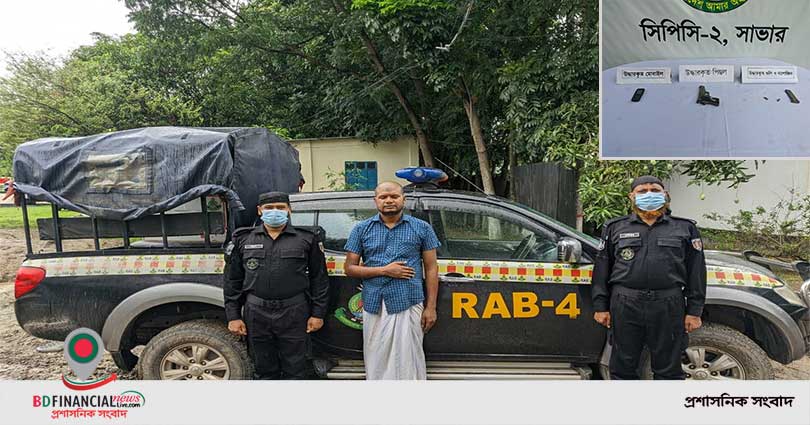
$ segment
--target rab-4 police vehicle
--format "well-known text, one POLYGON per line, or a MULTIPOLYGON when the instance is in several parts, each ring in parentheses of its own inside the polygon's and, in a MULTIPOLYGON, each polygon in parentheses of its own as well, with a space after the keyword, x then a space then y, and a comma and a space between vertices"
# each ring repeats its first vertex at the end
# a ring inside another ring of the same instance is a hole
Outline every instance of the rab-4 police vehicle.
MULTIPOLYGON (((77 326, 97 329, 117 365, 126 371, 136 368, 143 379, 249 379, 252 369, 243 341, 227 332, 223 308, 222 279, 225 246, 234 225, 253 225, 257 193, 274 189, 295 192, 299 180, 297 155, 287 152, 285 143, 256 128, 225 133, 187 135, 187 139, 222 145, 224 168, 208 176, 206 190, 188 188, 204 186, 201 178, 173 190, 202 198, 198 212, 177 214, 170 210, 190 199, 152 200, 161 207, 129 207, 128 215, 99 220, 100 211, 72 201, 55 186, 36 185, 17 162, 30 147, 22 145, 15 157, 15 187, 24 208, 32 199, 53 202, 55 216, 59 207, 81 212, 89 217, 39 219, 39 239, 54 241, 57 253, 32 252, 31 247, 15 281, 16 313, 20 325, 33 336, 60 341, 77 326), (62 239, 90 236, 96 248, 77 252, 60 252, 62 239), (294 170, 266 179, 271 158, 295 162, 294 170), (272 157, 251 143, 256 137, 279 147, 272 157), (98 239, 121 236, 122 246, 100 250, 98 239), (176 236, 197 233, 203 234, 191 239, 176 236), (138 356, 131 352, 138 346, 145 346, 138 356), (245 211, 232 207, 241 202, 245 211)), ((438 250, 440 281, 437 323, 424 339, 429 379, 589 379, 596 373, 605 378, 610 351, 605 329, 592 319, 590 280, 598 241, 522 205, 501 198, 441 189, 430 181, 444 174, 437 170, 411 168, 397 174, 415 183, 406 188, 406 212, 431 223, 443 245, 438 250)), ((702 328, 690 334, 689 345, 683 356, 683 367, 690 379, 773 379, 771 359, 787 364, 806 355, 810 341, 810 271, 806 262, 783 263, 748 252, 741 254, 707 251, 708 288, 702 328), (792 291, 771 271, 775 266, 796 269, 805 281, 798 293, 792 291)), ((372 192, 350 192, 300 193, 291 196, 294 226, 314 226, 323 237, 330 280, 329 313, 321 330, 312 335, 314 371, 323 378, 362 379, 362 282, 345 276, 343 247, 354 224, 376 214, 372 192)), ((114 173, 98 173, 97 181, 125 190, 161 175, 188 176, 187 167, 155 171, 164 153, 130 157, 122 162, 114 153, 82 153, 77 173, 93 174, 96 166, 114 173)), ((170 139, 208 130, 173 129, 170 139)), ((121 201, 134 194, 124 192, 121 201)))

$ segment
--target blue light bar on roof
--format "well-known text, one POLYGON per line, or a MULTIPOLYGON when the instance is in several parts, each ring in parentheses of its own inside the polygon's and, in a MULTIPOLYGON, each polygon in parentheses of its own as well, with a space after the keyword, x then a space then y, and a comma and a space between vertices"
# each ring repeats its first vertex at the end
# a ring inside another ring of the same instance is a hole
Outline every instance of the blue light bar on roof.
POLYGON ((442 182, 448 179, 447 173, 439 169, 423 167, 408 167, 396 171, 395 175, 412 183, 425 183, 429 182, 436 183, 442 182))

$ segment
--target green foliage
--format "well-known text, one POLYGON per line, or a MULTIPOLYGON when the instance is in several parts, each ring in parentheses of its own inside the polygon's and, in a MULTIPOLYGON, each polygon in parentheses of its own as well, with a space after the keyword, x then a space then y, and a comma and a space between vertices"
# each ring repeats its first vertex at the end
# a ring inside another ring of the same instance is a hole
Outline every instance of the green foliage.
POLYGON ((139 54, 142 40, 139 36, 126 36, 120 40, 98 36, 94 45, 77 49, 64 62, 42 55, 18 55, 9 57, 10 77, 0 78, 0 142, 2 149, 0 160, 0 175, 10 175, 11 158, 14 147, 21 142, 49 136, 78 136, 146 126, 169 125, 200 125, 199 109, 181 95, 164 90, 149 87, 138 79, 129 67, 130 60, 135 61, 139 54))
MULTIPOLYGON (((374 142, 415 133, 415 125, 402 103, 407 103, 427 137, 434 156, 481 185, 481 173, 463 100, 474 102, 497 192, 506 195, 510 150, 521 164, 557 160, 579 173, 579 194, 587 222, 597 225, 628 210, 626 195, 631 178, 644 172, 665 178, 681 171, 690 177, 690 184, 724 184, 734 187, 754 176, 739 161, 711 162, 598 161, 598 1, 586 0, 516 2, 504 0, 300 0, 124 0, 138 33, 117 38, 98 35, 93 45, 79 48, 63 61, 40 56, 12 57, 10 78, 0 79, 0 176, 10 174, 11 151, 19 142, 47 136, 74 136, 150 125, 229 126, 266 126, 289 138, 351 136, 374 142)), ((334 172, 335 188, 346 178, 334 172)), ((468 188, 460 179, 452 180, 455 188, 468 188)))
MULTIPOLYGON (((23 229, 22 207, 0 207, 0 229, 23 229)), ((28 207, 29 222, 31 226, 32 231, 36 231, 37 227, 37 219, 52 217, 52 210, 50 205, 36 205, 28 207)), ((60 218, 81 216, 81 214, 72 211, 60 210, 59 214, 60 218)))
POLYGON ((430 0, 352 0, 352 7, 356 9, 361 9, 365 8, 379 11, 380 14, 385 15, 393 14, 407 11, 413 9, 431 9, 448 8, 449 6, 446 2, 430 0))
POLYGON ((642 175, 654 175, 664 180, 678 173, 682 173, 690 178, 689 184, 717 185, 726 183, 733 188, 750 180, 755 175, 748 173, 743 161, 599 161, 598 130, 598 95, 594 92, 584 92, 546 113, 543 123, 537 126, 531 136, 535 149, 523 155, 532 155, 532 160, 554 161, 578 172, 579 178, 578 196, 583 208, 584 219, 598 227, 611 218, 628 213, 631 205, 627 196, 633 178, 642 175))
POLYGON ((331 191, 351 191, 358 190, 361 186, 360 182, 364 181, 365 177, 361 174, 360 170, 355 169, 349 170, 348 174, 344 171, 336 171, 329 168, 324 174, 327 180, 327 186, 319 188, 318 190, 331 191), (353 184, 349 184, 349 177, 353 177, 359 183, 353 184))
POLYGON ((766 255, 799 259, 810 259, 810 195, 800 193, 793 188, 789 193, 789 197, 769 207, 758 206, 752 210, 739 210, 736 214, 728 216, 715 213, 704 215, 707 219, 725 224, 737 232, 737 243, 740 250, 747 249, 752 249, 766 255))
MULTIPOLYGON (((688 185, 702 184, 711 185, 720 185, 728 182, 728 188, 736 188, 741 184, 747 182, 756 175, 748 173, 748 169, 742 166, 742 161, 689 161, 682 164, 682 171, 687 175, 692 177, 688 185)), ((759 161, 755 161, 755 168, 758 168, 759 161)))

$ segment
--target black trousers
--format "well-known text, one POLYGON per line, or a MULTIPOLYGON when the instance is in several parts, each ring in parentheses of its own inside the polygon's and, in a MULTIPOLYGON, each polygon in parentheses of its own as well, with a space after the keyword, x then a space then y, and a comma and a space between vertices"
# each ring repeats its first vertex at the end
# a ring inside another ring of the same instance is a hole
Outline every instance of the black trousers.
POLYGON ((681 380, 686 378, 681 365, 682 354, 688 345, 688 338, 684 329, 685 301, 680 288, 661 290, 637 290, 615 285, 611 292, 610 312, 611 316, 612 349, 609 366, 611 379, 640 379, 639 361, 644 345, 650 349, 653 377, 657 380, 681 380))
POLYGON ((243 313, 247 330, 248 350, 254 364, 254 379, 307 379, 307 366, 308 336, 306 326, 309 315, 309 306, 305 297, 298 297, 300 303, 294 299, 287 303, 266 301, 249 295, 243 313))

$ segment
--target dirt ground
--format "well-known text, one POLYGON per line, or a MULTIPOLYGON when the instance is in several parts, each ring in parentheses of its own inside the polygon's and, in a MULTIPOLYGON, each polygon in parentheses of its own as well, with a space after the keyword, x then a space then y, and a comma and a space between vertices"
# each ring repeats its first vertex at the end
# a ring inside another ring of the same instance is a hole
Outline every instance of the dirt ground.
MULTIPOLYGON (((24 258, 25 244, 22 230, 12 229, 0 229, 0 343, 0 379, 60 379, 61 375, 69 371, 62 352, 42 354, 36 352, 35 348, 49 341, 29 336, 17 323, 14 313, 13 281, 18 267, 24 258)), ((802 380, 810 380, 810 355, 787 366, 774 362, 777 379, 802 380)), ((106 353, 96 373, 98 377, 114 372, 122 379, 134 379, 134 373, 120 371, 106 353)), ((35 245, 34 250, 36 251, 44 247, 35 245)))
MULTIPOLYGON (((36 352, 35 347, 51 342, 30 336, 18 325, 14 312, 14 296, 13 283, 17 269, 23 260, 25 253, 25 243, 24 234, 21 229, 0 229, 0 343, 0 379, 61 379, 62 374, 71 374, 62 352, 42 354, 36 352)), ((134 379, 134 373, 121 371, 114 364, 109 354, 105 354, 94 377, 105 376, 113 372, 117 373, 120 379, 134 379)), ((66 242, 65 249, 89 248, 93 243, 79 242, 66 242)), ((54 249, 35 240, 33 247, 35 251, 42 249, 54 249)))

